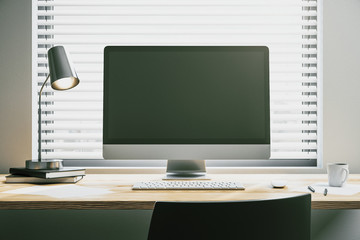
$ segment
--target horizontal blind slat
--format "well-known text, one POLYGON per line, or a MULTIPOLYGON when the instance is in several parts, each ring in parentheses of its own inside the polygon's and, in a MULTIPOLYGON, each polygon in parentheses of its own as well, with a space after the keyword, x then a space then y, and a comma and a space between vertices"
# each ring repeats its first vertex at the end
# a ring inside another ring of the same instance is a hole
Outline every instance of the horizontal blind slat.
POLYGON ((245 26, 241 28, 231 27, 219 29, 212 26, 208 26, 206 27, 202 26, 189 29, 184 27, 180 27, 174 28, 167 26, 156 26, 151 28, 147 28, 143 26, 120 26, 113 30, 101 28, 90 30, 82 28, 69 28, 62 30, 55 30, 51 29, 47 30, 39 30, 36 32, 38 36, 45 35, 58 35, 56 36, 65 35, 84 35, 88 36, 97 35, 114 35, 119 36, 119 35, 142 34, 164 34, 168 35, 173 34, 225 34, 232 35, 237 34, 258 35, 262 34, 277 35, 285 35, 289 36, 296 35, 316 35, 318 31, 312 30, 285 28, 271 29, 263 27, 245 26))
POLYGON ((47 134, 42 134, 42 138, 44 141, 49 140, 92 140, 90 141, 102 140, 102 136, 100 134, 96 133, 45 133, 47 134))
POLYGON ((311 153, 293 152, 272 152, 271 154, 271 158, 274 159, 309 159, 315 159, 317 158, 317 154, 315 153, 311 153))
POLYGON ((53 143, 47 143, 42 145, 42 149, 70 149, 74 150, 83 149, 98 149, 102 147, 102 143, 100 142, 55 142, 53 143))
POLYGON ((265 21, 260 18, 246 21, 242 19, 233 19, 237 17, 234 17, 231 19, 224 17, 217 16, 205 18, 206 17, 193 19, 184 18, 179 16, 172 17, 168 16, 169 17, 154 16, 151 19, 143 17, 143 18, 136 16, 125 16, 123 17, 118 17, 119 19, 115 21, 108 21, 105 19, 79 19, 75 22, 69 19, 48 21, 49 20, 38 20, 38 24, 43 26, 62 25, 82 25, 80 26, 99 25, 107 26, 112 25, 112 26, 131 25, 196 25, 236 25, 240 26, 247 25, 268 25, 266 26, 275 25, 290 25, 294 26, 303 25, 309 25, 316 26, 317 22, 313 20, 306 21, 300 19, 290 20, 284 23, 283 19, 279 18, 270 19, 269 21, 265 21))
POLYGON ((42 152, 42 155, 43 159, 99 159, 103 158, 102 156, 102 152, 98 151, 92 151, 88 152, 82 151, 72 151, 68 152, 42 152))
POLYGON ((42 129, 44 131, 48 131, 67 130, 65 131, 74 130, 97 130, 101 132, 102 127, 102 123, 84 123, 84 121, 77 123, 76 121, 74 124, 73 120, 71 123, 66 122, 66 123, 47 124, 43 124, 42 129))

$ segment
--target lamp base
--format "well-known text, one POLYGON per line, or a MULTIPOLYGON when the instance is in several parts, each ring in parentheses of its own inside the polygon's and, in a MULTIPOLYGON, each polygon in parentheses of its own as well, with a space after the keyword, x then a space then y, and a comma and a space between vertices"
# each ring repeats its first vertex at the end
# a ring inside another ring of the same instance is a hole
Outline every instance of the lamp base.
POLYGON ((26 163, 26 168, 29 169, 39 169, 37 170, 44 169, 59 169, 63 167, 63 163, 62 165, 63 160, 57 159, 53 159, 55 160, 42 160, 41 162, 39 161, 27 160, 26 163))

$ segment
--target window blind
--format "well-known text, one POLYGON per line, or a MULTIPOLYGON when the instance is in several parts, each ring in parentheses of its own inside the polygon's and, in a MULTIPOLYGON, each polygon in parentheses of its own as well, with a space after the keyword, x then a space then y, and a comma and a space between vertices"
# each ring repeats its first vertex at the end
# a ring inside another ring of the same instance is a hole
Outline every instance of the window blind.
POLYGON ((318 26, 317 16, 318 2, 314 0, 140 0, 79 0, 75 1, 57 0, 33 0, 35 27, 33 32, 36 43, 36 53, 34 57, 37 87, 34 91, 38 91, 48 73, 47 58, 47 50, 54 45, 64 45, 69 51, 81 82, 76 88, 62 92, 52 90, 50 86, 46 86, 42 98, 42 158, 47 159, 53 158, 72 159, 102 159, 102 101, 103 79, 103 50, 106 45, 264 45, 270 48, 271 129, 271 159, 316 159, 318 150, 318 26))

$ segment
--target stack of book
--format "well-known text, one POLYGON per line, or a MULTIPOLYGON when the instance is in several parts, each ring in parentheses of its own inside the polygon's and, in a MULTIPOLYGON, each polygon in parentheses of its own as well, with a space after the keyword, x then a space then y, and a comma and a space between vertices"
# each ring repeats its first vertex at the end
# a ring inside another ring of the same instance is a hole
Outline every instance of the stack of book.
POLYGON ((6 176, 6 183, 75 183, 81 180, 85 174, 85 169, 74 168, 66 167, 62 167, 64 168, 54 170, 50 170, 44 169, 38 170, 23 168, 10 168, 11 175, 6 176))

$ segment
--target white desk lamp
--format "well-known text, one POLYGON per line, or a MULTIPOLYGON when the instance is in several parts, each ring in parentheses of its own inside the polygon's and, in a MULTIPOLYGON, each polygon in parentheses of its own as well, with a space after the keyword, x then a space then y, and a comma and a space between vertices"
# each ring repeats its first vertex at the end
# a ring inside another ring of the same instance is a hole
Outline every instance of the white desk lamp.
POLYGON ((55 159, 53 160, 42 160, 41 155, 41 99, 42 91, 50 76, 51 87, 56 90, 67 90, 73 88, 79 84, 79 79, 71 61, 70 60, 63 46, 55 46, 48 50, 48 54, 49 74, 46 79, 41 88, 39 94, 39 98, 38 105, 39 103, 38 114, 38 160, 26 160, 26 168, 31 169, 58 169, 62 167, 62 160, 55 159))

